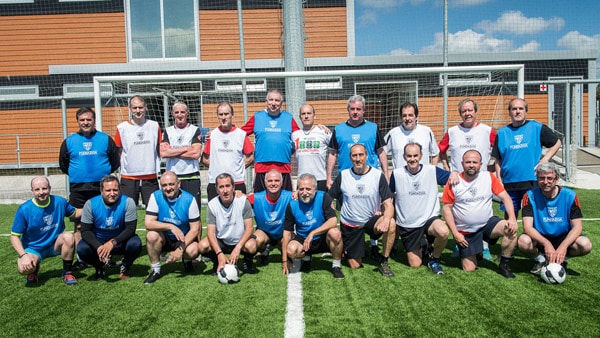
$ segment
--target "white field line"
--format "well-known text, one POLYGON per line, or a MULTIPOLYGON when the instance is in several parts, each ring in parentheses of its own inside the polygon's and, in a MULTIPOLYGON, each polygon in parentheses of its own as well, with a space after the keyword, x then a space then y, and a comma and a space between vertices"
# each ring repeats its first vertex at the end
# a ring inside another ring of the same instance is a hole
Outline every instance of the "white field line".
POLYGON ((294 264, 292 270, 288 275, 287 300, 285 324, 285 332, 284 336, 287 338, 300 338, 304 337, 305 323, 304 324, 303 307, 301 273, 299 270, 300 264, 300 260, 294 260, 294 264))

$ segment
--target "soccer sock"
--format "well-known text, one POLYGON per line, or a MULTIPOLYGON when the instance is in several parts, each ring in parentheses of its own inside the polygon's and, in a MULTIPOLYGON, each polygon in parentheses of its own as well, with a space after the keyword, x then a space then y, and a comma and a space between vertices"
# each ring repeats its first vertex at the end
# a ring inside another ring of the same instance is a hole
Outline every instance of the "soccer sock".
POLYGON ((152 263, 151 265, 151 269, 152 267, 153 272, 160 273, 161 271, 161 266, 160 262, 156 263, 152 263))
POLYGON ((77 253, 76 256, 76 257, 79 262, 86 263, 84 260, 83 261, 77 253))
POLYGON ((73 260, 63 260, 63 272, 71 271, 72 269, 73 260))
POLYGON ((377 240, 373 239, 370 239, 370 245, 373 246, 378 246, 378 244, 377 240))
POLYGON ((535 258, 534 257, 535 261, 542 263, 546 261, 545 257, 542 253, 538 253, 538 254, 535 258))
POLYGON ((483 242, 483 248, 484 250, 487 249, 489 250, 489 246, 488 242, 484 241, 483 242))
POLYGON ((333 268, 337 267, 341 267, 341 260, 333 260, 332 262, 332 266, 333 268))

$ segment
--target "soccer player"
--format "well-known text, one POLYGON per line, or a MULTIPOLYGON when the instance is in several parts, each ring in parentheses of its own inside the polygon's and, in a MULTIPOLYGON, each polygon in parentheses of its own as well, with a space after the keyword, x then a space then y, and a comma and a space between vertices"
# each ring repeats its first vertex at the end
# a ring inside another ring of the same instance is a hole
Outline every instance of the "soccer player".
POLYGON ((512 254, 517 241, 516 234, 518 227, 512 204, 507 205, 508 220, 503 220, 493 215, 492 204, 492 197, 496 194, 504 203, 509 202, 510 198, 497 178, 491 173, 486 171, 480 172, 482 164, 481 155, 477 150, 469 150, 464 153, 462 163, 463 171, 459 176, 459 183, 453 186, 449 181, 445 186, 442 198, 444 218, 459 248, 462 268, 465 271, 474 271, 477 267, 476 255, 483 251, 483 239, 491 244, 495 244, 499 237, 502 237, 500 261, 497 272, 507 278, 515 277, 507 263, 513 258, 512 254))
POLYGON ((254 114, 241 129, 245 131, 248 135, 255 134, 255 161, 254 168, 255 172, 254 185, 254 193, 265 190, 264 181, 265 174, 271 169, 275 169, 282 173, 283 179, 283 188, 290 191, 293 190, 291 178, 291 156, 293 148, 292 137, 292 133, 299 129, 297 124, 289 112, 281 110, 283 99, 281 92, 277 89, 273 89, 268 92, 266 99, 267 108, 254 114))
POLYGON ((187 106, 184 102, 178 101, 172 106, 172 115, 174 120, 174 124, 165 129, 160 147, 160 156, 166 159, 166 170, 174 172, 181 182, 181 188, 194 196, 200 209, 201 202, 199 160, 202 149, 201 136, 199 128, 188 121, 189 115, 189 110, 187 106))
POLYGON ((404 147, 403 154, 404 160, 407 164, 403 167, 394 169, 390 178, 390 190, 395 193, 395 205, 397 230, 402 239, 407 255, 409 266, 414 267, 420 267, 424 258, 424 254, 430 254, 427 266, 435 274, 445 274, 439 260, 447 243, 448 237, 448 229, 445 223, 440 219, 440 207, 438 197, 438 185, 445 185, 448 179, 449 172, 430 164, 422 164, 422 145, 415 142, 409 142, 404 147), (429 253, 429 245, 433 241, 433 250, 429 253))
POLYGON ((137 222, 137 209, 134 201, 130 198, 121 195, 119 181, 115 176, 108 175, 101 179, 100 186, 101 195, 87 201, 82 211, 82 240, 77 247, 78 254, 87 262, 93 265, 96 269, 94 280, 102 280, 105 276, 105 270, 113 254, 124 255, 120 268, 119 279, 127 279, 130 275, 130 267, 142 252, 142 244, 140 238, 135 234, 137 222))
POLYGON ((246 186, 245 182, 246 168, 250 166, 254 161, 254 147, 246 134, 243 130, 236 127, 233 123, 234 110, 230 103, 226 102, 221 102, 217 108, 217 118, 220 124, 219 126, 211 131, 210 137, 206 142, 202 156, 202 163, 208 167, 208 180, 207 193, 209 201, 217 196, 215 184, 216 176, 223 172, 230 172, 234 179, 236 189, 246 194, 246 186))
MULTIPOLYGON (((61 144, 59 156, 59 165, 62 172, 69 176, 69 203, 78 209, 82 209, 87 200, 100 194, 100 180, 105 176, 117 170, 120 164, 119 151, 113 139, 105 133, 95 130, 96 116, 94 110, 88 107, 82 107, 76 111, 76 119, 80 130, 65 139, 61 144)), ((81 240, 80 219, 75 219, 75 229, 74 233, 76 244, 81 240)), ((73 266, 73 270, 79 270, 84 268, 88 265, 79 259, 73 266)))
MULTIPOLYGON (((517 215, 521 207, 521 202, 526 192, 536 186, 535 166, 550 161, 560 148, 562 142, 549 127, 537 121, 526 119, 528 104, 524 99, 516 98, 509 101, 508 110, 511 123, 499 129, 497 137, 492 150, 492 155, 495 159, 496 175, 502 182, 512 200, 513 208, 517 215), (542 157, 542 147, 549 148, 542 157)), ((505 211, 506 205, 502 205, 501 209, 505 211)))
MULTIPOLYGON (((439 145, 441 161, 445 170, 451 171, 450 181, 452 185, 458 182, 457 174, 463 171, 461 161, 465 152, 470 149, 476 149, 482 156, 482 162, 485 170, 488 169, 488 165, 490 158, 491 148, 496 137, 496 132, 489 126, 478 121, 478 105, 472 98, 465 98, 458 103, 458 111, 462 120, 461 123, 448 129, 444 135, 439 145), (450 163, 448 160, 448 149, 450 153, 450 163)), ((484 248, 481 257, 491 262, 493 258, 489 250, 489 244, 484 240, 484 248)), ((458 257, 458 246, 456 246, 451 257, 458 257)))
POLYGON ((193 195, 181 189, 181 183, 174 172, 166 171, 160 178, 161 189, 151 195, 146 211, 145 221, 147 249, 152 271, 143 284, 152 284, 161 277, 160 253, 169 253, 168 263, 176 262, 181 258, 183 262, 184 272, 189 273, 193 272, 193 266, 192 261, 199 255, 198 242, 202 232, 199 208, 193 195))
POLYGON ((297 171, 298 175, 305 173, 312 173, 317 179, 318 189, 322 191, 327 191, 327 175, 326 171, 327 161, 328 147, 331 137, 331 133, 314 124, 316 114, 313 106, 309 104, 305 104, 300 107, 299 116, 302 123, 302 129, 295 131, 292 135, 294 142, 296 151, 295 152, 298 169, 297 171))
MULTIPOLYGON (((364 116, 366 100, 363 96, 355 95, 348 99, 347 108, 349 117, 347 121, 341 123, 335 126, 329 146, 330 150, 327 166, 327 188, 331 187, 333 180, 333 170, 337 160, 338 164, 338 173, 353 166, 353 162, 350 158, 350 147, 354 144, 363 144, 367 152, 367 165, 376 169, 380 168, 384 174, 385 178, 389 179, 387 155, 384 147, 385 143, 377 124, 365 120, 364 116)), ((380 260, 381 256, 378 250, 377 241, 371 237, 371 257, 376 260, 380 260)))
POLYGON ((390 130, 384 137, 386 152, 392 156, 393 169, 403 168, 406 164, 403 154, 404 148, 407 143, 415 142, 421 145, 422 151, 421 163, 437 165, 439 154, 439 149, 432 130, 428 127, 418 123, 418 108, 416 104, 409 102, 405 102, 400 108, 402 121, 401 125, 390 130))
POLYGON ((328 193, 342 204, 340 214, 340 223, 345 255, 351 268, 355 269, 361 267, 364 254, 364 241, 365 233, 369 234, 372 238, 377 239, 383 235, 383 255, 379 263, 378 271, 384 276, 389 277, 395 276, 388 265, 388 260, 395 238, 394 206, 392 200, 392 194, 384 174, 379 170, 368 165, 368 154, 365 146, 361 144, 355 144, 350 149, 349 155, 353 163, 352 167, 342 171, 336 178, 328 193))
POLYGON ((121 190, 122 194, 132 198, 137 205, 141 193, 143 206, 147 206, 150 195, 159 188, 157 174, 160 168, 159 148, 162 136, 162 132, 160 127, 157 122, 146 119, 147 110, 147 106, 143 97, 136 95, 131 98, 129 102, 129 108, 132 118, 131 120, 120 123, 117 127, 115 142, 120 149, 121 158, 120 169, 121 190))
POLYGON ((46 177, 34 177, 31 182, 32 199, 25 202, 17 210, 12 226, 10 240, 11 244, 18 255, 17 266, 19 273, 27 275, 26 285, 37 284, 40 265, 44 258, 60 255, 63 261, 62 281, 69 286, 78 282, 71 272, 75 248, 75 241, 72 233, 64 232, 65 228, 64 217, 80 217, 79 212, 62 197, 51 195, 50 183, 46 177))
POLYGON ((343 279, 344 275, 341 269, 341 259, 343 244, 340 231, 337 227, 337 216, 335 210, 331 207, 332 203, 331 197, 323 191, 317 190, 317 178, 311 174, 305 173, 298 178, 298 200, 292 200, 286 208, 285 223, 282 244, 282 273, 287 275, 292 264, 291 259, 302 259, 300 270, 305 273, 310 271, 312 254, 327 252, 331 252, 333 258, 332 273, 335 279, 343 279))
POLYGON ((207 236, 200 241, 199 246, 200 253, 211 258, 214 264, 213 269, 213 275, 219 271, 227 264, 236 264, 241 253, 244 253, 244 258, 252 260, 256 252, 256 247, 249 241, 253 228, 253 218, 254 214, 251 205, 245 195, 236 196, 234 188, 234 181, 231 175, 223 172, 216 177, 216 187, 218 196, 209 201, 206 212, 207 216, 207 236), (230 254, 228 259, 225 254, 230 254))
MULTIPOLYGON (((249 195, 248 198, 253 207, 256 224, 256 229, 249 240, 249 245, 256 247, 258 252, 261 252, 260 259, 261 265, 266 265, 268 262, 269 251, 271 246, 279 245, 283 236, 285 211, 289 203, 292 199, 292 192, 287 190, 282 190, 282 174, 278 171, 273 169, 265 174, 265 182, 266 190, 249 195)), ((244 260, 243 270, 247 273, 253 273, 252 260, 244 260)))
POLYGON ((592 243, 587 237, 582 235, 582 215, 577 194, 571 189, 557 185, 559 178, 559 172, 557 166, 550 162, 543 162, 536 167, 536 174, 538 186, 530 190, 524 195, 522 213, 524 234, 519 236, 518 243, 519 250, 525 254, 535 258, 535 262, 530 272, 537 275, 546 263, 555 263, 562 264, 566 268, 569 257, 584 256, 592 251, 592 243))

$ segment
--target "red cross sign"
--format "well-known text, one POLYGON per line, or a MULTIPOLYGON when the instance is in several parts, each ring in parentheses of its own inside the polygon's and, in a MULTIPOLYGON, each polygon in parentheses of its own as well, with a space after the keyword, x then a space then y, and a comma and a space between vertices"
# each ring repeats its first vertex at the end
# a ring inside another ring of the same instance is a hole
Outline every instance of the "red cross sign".
POLYGON ((548 89, 546 84, 540 84, 540 88, 539 86, 541 92, 547 92, 547 88, 548 89))

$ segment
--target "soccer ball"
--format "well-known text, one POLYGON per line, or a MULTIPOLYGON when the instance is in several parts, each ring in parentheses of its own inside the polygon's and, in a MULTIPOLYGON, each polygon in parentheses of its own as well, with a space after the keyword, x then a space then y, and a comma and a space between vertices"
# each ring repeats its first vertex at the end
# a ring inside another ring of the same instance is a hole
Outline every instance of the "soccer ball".
POLYGON ((237 266, 233 264, 226 264, 221 270, 217 272, 218 281, 222 284, 231 284, 235 283, 239 281, 239 270, 237 266))
POLYGON ((559 264, 555 263, 550 263, 542 267, 540 274, 542 280, 549 284, 561 284, 565 281, 567 274, 563 266, 559 264))

